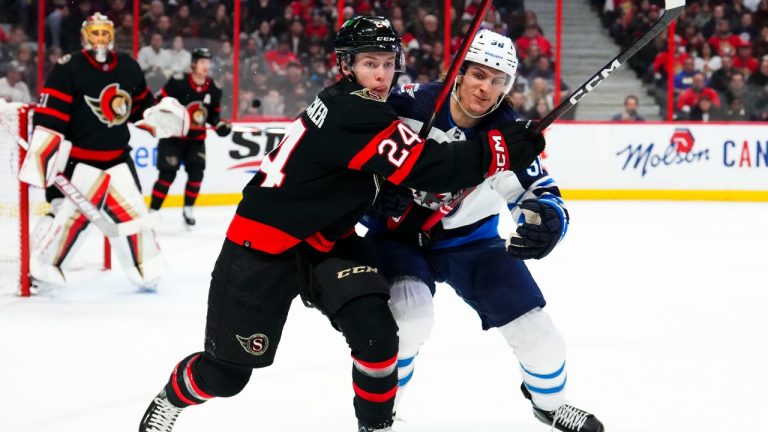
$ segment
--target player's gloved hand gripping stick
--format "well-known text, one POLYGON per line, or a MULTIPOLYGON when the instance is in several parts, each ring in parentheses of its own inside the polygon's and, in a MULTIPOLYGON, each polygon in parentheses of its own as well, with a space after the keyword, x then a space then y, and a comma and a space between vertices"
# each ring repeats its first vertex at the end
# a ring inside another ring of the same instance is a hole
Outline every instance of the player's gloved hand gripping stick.
MULTIPOLYGON (((538 123, 527 122, 526 127, 530 129, 532 136, 540 136, 544 129, 572 108, 599 84, 660 33, 685 10, 685 0, 666 0, 663 14, 647 31, 600 70, 574 91, 570 97, 564 100, 538 123)), ((452 200, 441 205, 422 225, 422 230, 428 232, 444 217, 456 208, 475 188, 467 188, 454 196, 452 200)), ((447 94, 447 89, 456 77, 455 72, 452 76, 449 71, 437 100, 435 110, 430 121, 425 123, 419 135, 423 137, 427 136, 436 116, 447 94)), ((457 71, 466 53, 466 49, 471 38, 466 36, 462 44, 462 49, 455 59, 451 69, 457 71)), ((485 1, 479 14, 474 19, 484 16, 491 1, 485 1)), ((476 30, 470 29, 467 35, 473 35, 476 30)))

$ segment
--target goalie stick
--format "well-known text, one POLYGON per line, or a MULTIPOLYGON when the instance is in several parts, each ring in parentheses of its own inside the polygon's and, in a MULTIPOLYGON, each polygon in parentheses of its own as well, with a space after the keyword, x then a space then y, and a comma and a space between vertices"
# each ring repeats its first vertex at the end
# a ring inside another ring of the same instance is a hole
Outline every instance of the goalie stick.
MULTIPOLYGON (((68 178, 59 172, 54 178, 53 185, 66 197, 73 202, 80 212, 100 230, 106 236, 110 238, 123 237, 134 234, 144 229, 154 227, 159 221, 159 215, 156 213, 150 213, 140 218, 125 222, 115 223, 105 216, 100 209, 103 204, 103 202, 96 206, 70 182, 68 178)), ((27 151, 29 146, 27 141, 11 132, 21 150, 27 151)), ((5 122, 1 122, 3 127, 11 133, 10 129, 5 122)))
MULTIPOLYGON (((589 93, 653 39, 685 10, 685 0, 665 0, 665 9, 661 17, 642 35, 578 88, 567 98, 545 116, 532 130, 536 133, 540 133, 556 120, 576 105, 589 93)), ((449 201, 441 205, 422 225, 423 231, 428 231, 432 228, 444 217, 454 210, 476 187, 462 190, 449 201)))

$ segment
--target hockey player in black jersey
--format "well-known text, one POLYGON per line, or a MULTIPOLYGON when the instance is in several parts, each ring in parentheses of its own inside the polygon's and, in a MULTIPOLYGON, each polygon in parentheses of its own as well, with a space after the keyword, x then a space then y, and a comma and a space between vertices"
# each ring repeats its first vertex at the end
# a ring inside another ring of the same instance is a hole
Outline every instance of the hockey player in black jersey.
POLYGON ((370 208, 383 181, 431 191, 450 190, 478 184, 493 173, 527 167, 544 148, 544 137, 532 133, 524 122, 505 125, 474 140, 443 144, 423 139, 403 123, 385 102, 397 69, 403 67, 400 39, 386 19, 379 17, 358 17, 348 20, 337 34, 335 49, 343 77, 335 84, 321 91, 311 105, 293 122, 280 145, 267 156, 259 171, 246 186, 213 271, 209 295, 204 351, 189 355, 176 365, 167 383, 149 406, 138 429, 143 432, 170 432, 182 409, 214 398, 234 396, 248 384, 253 369, 272 364, 292 300, 300 294, 305 304, 317 307, 344 336, 352 353, 353 403, 360 431, 390 431, 397 383, 397 327, 388 306, 389 288, 377 269, 365 242, 354 232, 355 225, 370 208))
MULTIPOLYGON (((54 176, 60 172, 93 203, 103 207, 105 215, 117 224, 141 219, 147 212, 140 190, 138 178, 130 154, 128 122, 140 122, 144 128, 162 134, 178 133, 188 126, 188 116, 181 106, 170 100, 161 107, 152 107, 155 100, 147 88, 143 74, 137 62, 131 56, 113 51, 114 25, 103 15, 96 13, 83 22, 81 33, 84 50, 62 56, 47 78, 34 111, 34 128, 25 160, 19 175, 20 180, 39 187, 46 187, 46 198, 52 205, 51 217, 42 217, 33 234, 30 274, 35 281, 41 283, 63 284, 65 280, 63 270, 84 237, 89 220, 52 185, 54 176)), ((113 248, 132 282, 144 289, 154 288, 162 272, 163 261, 151 230, 144 229, 128 236, 111 240, 113 248)))
POLYGON ((211 52, 206 48, 197 48, 192 52, 191 73, 174 75, 160 91, 160 97, 172 97, 178 100, 189 112, 191 123, 188 134, 181 137, 171 137, 159 140, 158 145, 157 163, 159 175, 153 187, 150 208, 155 211, 160 209, 179 168, 183 162, 187 175, 184 195, 183 220, 188 229, 195 225, 193 207, 199 192, 204 173, 206 159, 205 154, 206 124, 213 125, 218 136, 227 136, 231 131, 231 126, 220 118, 222 92, 208 75, 211 64, 211 52))

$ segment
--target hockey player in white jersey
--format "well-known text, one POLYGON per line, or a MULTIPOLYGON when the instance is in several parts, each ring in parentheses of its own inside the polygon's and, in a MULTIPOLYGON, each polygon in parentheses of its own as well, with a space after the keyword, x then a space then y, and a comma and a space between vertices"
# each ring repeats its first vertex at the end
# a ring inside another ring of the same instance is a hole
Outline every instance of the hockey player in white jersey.
MULTIPOLYGON (((384 192, 384 211, 390 210, 407 195, 409 203, 400 217, 368 216, 366 222, 369 227, 367 237, 377 254, 379 269, 391 285, 390 306, 399 327, 399 385, 395 408, 413 375, 415 359, 422 344, 428 337, 433 324, 433 298, 436 282, 446 282, 478 313, 484 330, 496 327, 518 358, 523 383, 520 390, 532 402, 534 414, 540 420, 562 431, 600 432, 604 427, 595 416, 566 402, 565 391, 567 377, 564 340, 544 310, 545 300, 523 260, 544 258, 566 234, 569 218, 557 185, 537 160, 526 171, 502 172, 486 180, 429 233, 421 232, 422 222, 456 193, 433 194, 390 189, 384 192), (499 213, 505 203, 518 227, 505 242, 498 233, 499 213)), ((517 58, 511 39, 482 29, 475 37, 453 87, 449 104, 443 104, 429 137, 442 142, 470 139, 519 118, 504 98, 512 87, 517 67, 517 58)), ((415 131, 430 117, 441 83, 405 85, 395 90, 388 100, 400 117, 415 131)))

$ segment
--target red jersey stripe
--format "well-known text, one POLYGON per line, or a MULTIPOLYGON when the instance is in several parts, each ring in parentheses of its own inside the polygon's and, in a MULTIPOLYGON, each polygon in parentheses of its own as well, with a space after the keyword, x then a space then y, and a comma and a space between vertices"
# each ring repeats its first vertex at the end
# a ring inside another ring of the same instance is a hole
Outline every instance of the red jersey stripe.
POLYGON ((38 114, 48 115, 56 118, 66 122, 70 122, 70 116, 67 114, 52 108, 46 107, 35 107, 35 113, 38 114))
POLYGON ((391 135, 396 130, 397 126, 402 121, 396 120, 388 127, 372 138, 366 146, 352 158, 348 165, 349 169, 360 170, 377 152, 377 148, 381 141, 391 135))
POLYGON ((380 362, 369 362, 361 360, 353 356, 353 360, 367 368, 374 369, 385 369, 393 365, 397 360, 397 354, 391 358, 387 360, 380 362))
POLYGON ((319 231, 311 236, 304 240, 315 249, 321 252, 329 252, 334 246, 336 242, 326 239, 319 231))
POLYGON ((404 164, 399 168, 391 175, 386 179, 390 182, 398 186, 411 172, 424 148, 424 144, 420 143, 415 146, 411 149, 411 154, 406 160, 404 164))
POLYGON ((277 228, 244 217, 236 214, 231 223, 226 234, 227 238, 237 244, 271 254, 278 254, 283 252, 300 243, 299 239, 277 228))
POLYGON ((125 150, 99 150, 87 149, 73 146, 69 156, 75 159, 95 161, 110 161, 122 156, 125 150))
POLYGON ((61 91, 52 88, 44 87, 41 91, 41 93, 45 93, 56 98, 68 103, 72 103, 74 98, 70 95, 61 91))

